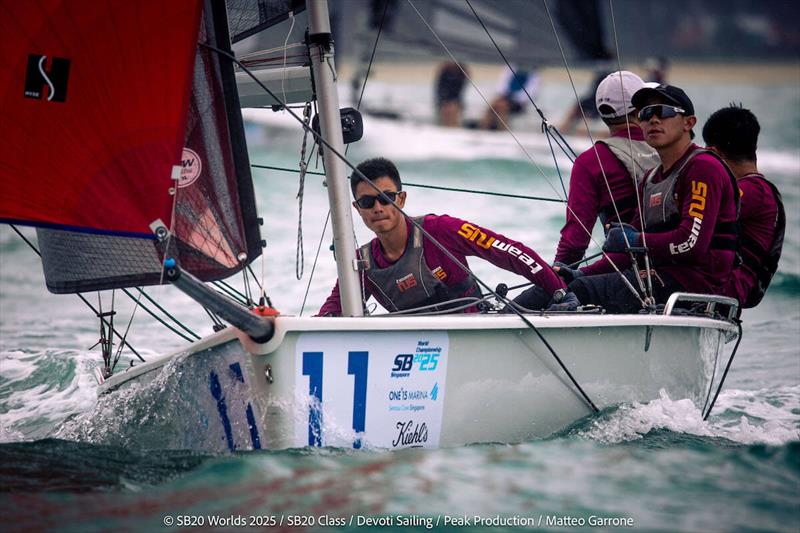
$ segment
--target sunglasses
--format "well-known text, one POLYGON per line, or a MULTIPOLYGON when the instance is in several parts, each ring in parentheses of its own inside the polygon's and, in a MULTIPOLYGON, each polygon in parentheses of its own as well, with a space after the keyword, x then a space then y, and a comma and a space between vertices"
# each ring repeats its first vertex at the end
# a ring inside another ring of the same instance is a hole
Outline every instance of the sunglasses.
POLYGON ((671 118, 676 116, 676 115, 685 113, 685 110, 679 107, 663 104, 656 104, 652 105, 649 105, 641 109, 638 114, 639 121, 649 121, 654 115, 660 119, 671 118))
POLYGON ((365 195, 355 200, 355 204, 362 209, 371 209, 375 204, 376 200, 382 205, 388 205, 394 202, 401 191, 383 191, 383 193, 388 199, 382 196, 372 195, 365 195))

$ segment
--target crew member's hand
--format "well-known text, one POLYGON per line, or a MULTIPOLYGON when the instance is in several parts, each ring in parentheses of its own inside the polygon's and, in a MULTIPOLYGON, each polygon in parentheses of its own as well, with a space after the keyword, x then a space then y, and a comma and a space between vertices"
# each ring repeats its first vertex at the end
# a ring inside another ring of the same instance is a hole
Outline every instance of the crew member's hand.
POLYGON ((575 311, 581 304, 575 294, 571 292, 565 292, 567 293, 555 294, 551 300, 547 308, 547 311, 575 311))
POLYGON ((576 268, 574 269, 564 263, 558 262, 553 263, 553 270, 569 285, 573 281, 578 278, 584 275, 584 274, 580 269, 576 268))
POLYGON ((612 223, 611 228, 608 232, 603 247, 603 251, 608 252, 625 252, 628 247, 636 247, 640 245, 640 232, 629 224, 612 223))

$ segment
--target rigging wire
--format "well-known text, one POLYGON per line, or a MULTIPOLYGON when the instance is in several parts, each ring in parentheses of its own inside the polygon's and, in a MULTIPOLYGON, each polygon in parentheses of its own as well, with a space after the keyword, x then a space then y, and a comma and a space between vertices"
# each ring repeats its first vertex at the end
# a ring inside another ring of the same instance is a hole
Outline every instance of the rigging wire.
POLYGON ((140 287, 136 287, 139 292, 143 296, 153 305, 160 311, 163 313, 189 334, 199 340, 201 337, 188 327, 178 320, 165 309, 155 300, 149 295, 140 287))
MULTIPOLYGON (((389 2, 385 2, 381 19, 378 28, 370 57, 361 87, 358 100, 356 104, 356 109, 360 110, 366 87, 369 78, 384 24, 389 2)), ((302 306, 301 304, 300 316, 302 316, 310 289, 316 267, 330 217, 330 210, 329 208, 315 255, 314 261, 311 272, 305 291, 302 306)), ((362 282, 362 303, 366 304, 366 297, 362 282)), ((347 155, 350 145, 345 146, 345 156, 347 155)), ((323 173, 313 172, 313 174, 326 175, 323 173)), ((315 144, 311 151, 316 148, 317 144, 315 144)), ((304 133, 304 144, 306 138, 304 133)))
MULTIPOLYGON (((375 190, 378 196, 386 201, 387 205, 391 204, 427 238, 461 269, 472 276, 477 283, 502 302, 509 303, 508 299, 498 294, 476 275, 423 227, 387 196, 382 190, 369 180, 342 154, 313 129, 308 129, 317 141, 334 154, 360 178, 375 190)), ((527 327, 533 331, 555 360, 583 399, 587 404, 592 412, 599 412, 599 410, 574 377, 550 344, 532 322, 515 308, 511 307, 512 311, 518 316, 527 327)), ((200 45, 208 48, 234 61, 265 91, 273 98, 280 101, 276 95, 267 87, 246 67, 230 53, 206 43, 200 43, 200 45)), ((303 121, 294 111, 287 109, 292 117, 305 127, 303 121)))
MULTIPOLYGON (((403 187, 413 187, 451 192, 458 192, 492 196, 539 201, 561 203, 566 203, 566 201, 560 198, 554 198, 515 194, 481 190, 449 187, 423 184, 407 182, 403 182, 403 187)), ((290 172, 298 172, 298 170, 290 168, 272 166, 256 164, 251 164, 252 167, 290 172)), ((324 176, 324 173, 318 172, 308 171, 307 174, 319 175, 324 176)))
MULTIPOLYGON (((537 164, 529 153, 522 145, 509 127, 498 114, 490 105, 483 93, 474 81, 460 64, 447 46, 415 6, 412 0, 406 0, 408 2, 424 24, 440 44, 453 62, 457 64, 465 77, 503 125, 529 160, 540 173, 546 182, 558 197, 559 192, 544 172, 542 168, 537 164)), ((644 308, 645 304, 640 295, 629 281, 624 277, 619 269, 612 259, 603 251, 603 256, 607 259, 612 267, 623 279, 623 281, 628 288, 640 302, 644 308)), ((594 238, 591 232, 574 212, 567 202, 566 208, 575 216, 577 221, 593 243, 599 248, 603 248, 594 238)), ((555 33, 555 28, 551 17, 550 21, 555 33)), ((556 37, 560 49, 560 43, 556 32, 556 37)), ((562 50, 562 55, 566 64, 566 59, 562 50)), ((573 90, 578 98, 573 82, 573 90)), ((567 69, 571 81, 571 75, 567 69)))
MULTIPOLYGON (((612 192, 593 137, 591 133, 585 113, 580 103, 580 99, 562 45, 546 0, 543 0, 544 6, 556 40, 570 83, 573 92, 585 126, 593 148, 594 153, 598 161, 603 179, 609 194, 617 219, 621 221, 618 208, 612 192)), ((627 278, 622 273, 607 254, 604 253, 604 257, 608 260, 614 269, 620 276, 626 286, 640 302, 643 308, 647 307, 646 303, 627 278)), ((641 278, 638 275, 634 276, 638 281, 642 294, 646 294, 641 278)), ((632 252, 631 257, 635 269, 638 273, 638 267, 636 259, 632 252)), ((627 236, 623 231, 623 237, 628 248, 631 248, 627 236)), ((582 222, 576 217, 577 220, 587 233, 591 234, 582 222)))
POLYGON ((717 389, 709 407, 703 417, 704 422, 707 420, 714 406, 721 391, 729 370, 732 364, 733 360, 741 342, 743 333, 742 325, 742 321, 738 319, 734 319, 738 329, 738 335, 736 343, 724 371, 717 389))
POLYGON ((469 0, 465 0, 468 6, 498 52, 508 68, 513 75, 516 82, 522 89, 542 120, 542 132, 546 136, 551 153, 553 156, 553 162, 559 178, 565 198, 567 197, 567 192, 556 156, 552 146, 550 128, 554 129, 569 150, 563 150, 565 155, 574 163, 575 157, 575 152, 561 136, 557 129, 549 124, 549 122, 542 111, 536 104, 533 98, 529 93, 526 87, 519 78, 517 73, 514 69, 480 17, 469 0), (570 151, 573 157, 570 158, 570 151))
MULTIPOLYGON (((26 237, 22 233, 14 224, 9 224, 9 227, 32 249, 37 256, 41 257, 41 253, 33 243, 26 237)), ((101 314, 101 310, 96 309, 81 293, 74 293, 95 315, 100 316, 101 314)), ((145 362, 145 359, 126 341, 122 341, 141 362, 145 362)), ((109 325, 108 321, 103 316, 99 319, 108 327, 109 325)), ((118 335, 121 339, 121 335, 112 327, 112 331, 118 335)))
MULTIPOLYGON (((639 214, 640 221, 642 244, 644 251, 644 257, 647 285, 647 292, 645 293, 651 304, 655 304, 649 254, 647 250, 646 236, 642 206, 639 190, 639 183, 636 175, 637 165, 632 163, 633 174, 633 187, 635 192, 637 209, 639 214)), ((615 45, 621 93, 624 95, 620 52, 612 0, 609 0, 609 6, 615 45)), ((633 152, 633 141, 628 134, 629 155, 631 162, 635 163, 633 152)), ((630 132, 630 126, 627 112, 625 116, 626 124, 626 130, 630 132)))
POLYGON ((299 314, 302 317, 305 306, 309 292, 310 288, 311 281, 313 278, 319 256, 324 238, 330 218, 330 210, 328 210, 316 252, 309 279, 309 281, 306 287, 303 300, 299 314))

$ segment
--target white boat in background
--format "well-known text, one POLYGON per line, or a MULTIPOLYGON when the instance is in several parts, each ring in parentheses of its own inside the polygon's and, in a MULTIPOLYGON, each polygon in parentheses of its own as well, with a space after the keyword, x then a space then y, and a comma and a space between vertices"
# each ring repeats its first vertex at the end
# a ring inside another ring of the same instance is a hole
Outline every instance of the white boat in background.
MULTIPOLYGON (((546 136, 540 132, 525 132, 515 131, 513 137, 506 131, 491 131, 463 128, 447 128, 433 124, 409 120, 378 117, 366 114, 363 118, 365 136, 361 142, 364 150, 392 159, 409 160, 461 159, 465 160, 490 159, 527 160, 529 155, 535 162, 552 165, 553 157, 546 136)), ((286 111, 274 111, 270 108, 244 108, 241 113, 246 122, 265 128, 267 137, 272 134, 279 135, 287 131, 297 132, 297 122, 286 111)), ((592 145, 588 136, 570 136, 565 139, 576 153, 580 153, 592 145)), ((560 150, 556 150, 558 165, 570 169, 573 161, 560 150)))
MULTIPOLYGON (((454 446, 478 442, 518 442, 551 434, 598 410, 624 402, 648 402, 664 392, 672 398, 688 398, 707 411, 721 379, 725 344, 736 337, 736 300, 714 296, 674 294, 661 313, 611 316, 597 312, 364 317, 359 278, 353 267, 355 250, 345 165, 334 152, 344 152, 326 0, 309 0, 309 48, 325 146, 324 156, 344 314, 342 318, 263 317, 252 300, 243 306, 204 284, 240 271, 259 256, 260 247, 242 126, 229 51, 226 11, 210 0, 188 16, 175 7, 171 15, 198 24, 200 39, 193 66, 187 63, 182 89, 192 89, 191 102, 185 102, 184 121, 176 120, 168 149, 160 154, 173 165, 172 176, 143 185, 126 152, 114 153, 100 175, 121 188, 153 186, 153 198, 163 198, 169 185, 176 203, 142 202, 140 216, 126 218, 124 228, 114 216, 117 205, 95 202, 81 204, 93 217, 44 218, 14 210, 13 203, 1 203, 0 219, 48 226, 39 233, 48 286, 54 292, 68 293, 160 283, 165 278, 198 301, 197 313, 208 309, 232 325, 185 348, 113 373, 113 332, 105 342, 105 366, 97 372, 101 399, 112 404, 117 394, 144 398, 159 411, 147 436, 149 447, 199 449, 212 451, 315 446, 389 448, 454 446), (692 313, 679 308, 678 303, 694 305, 692 313), (159 240, 146 239, 152 230, 159 240)), ((140 435, 143 421, 123 409, 108 421, 108 430, 140 435)), ((255 3, 228 1, 229 20, 243 21, 242 11, 255 3)), ((270 13, 280 19, 298 2, 272 0, 270 13)), ((21 169, 19 154, 5 150, 0 168, 21 169)), ((69 157, 70 143, 48 136, 54 147, 69 157)), ((19 187, 38 176, 2 175, 19 187)), ((61 38, 83 39, 77 28, 60 28, 61 38)), ((109 313, 98 311, 105 329, 114 330, 109 313)), ((193 50, 196 41, 191 32, 180 44, 193 50)), ((269 24, 252 13, 253 30, 269 24)), ((76 168, 68 168, 64 180, 82 176, 76 168)), ((31 129, 50 120, 35 114, 31 129)), ((82 72, 76 72, 74 85, 84 90, 82 72)), ((171 96, 180 102, 181 89, 171 96)), ((31 17, 40 7, 29 6, 31 17)), ((13 75, 25 77, 21 67, 13 75)), ((137 8, 157 6, 143 2, 137 8)))

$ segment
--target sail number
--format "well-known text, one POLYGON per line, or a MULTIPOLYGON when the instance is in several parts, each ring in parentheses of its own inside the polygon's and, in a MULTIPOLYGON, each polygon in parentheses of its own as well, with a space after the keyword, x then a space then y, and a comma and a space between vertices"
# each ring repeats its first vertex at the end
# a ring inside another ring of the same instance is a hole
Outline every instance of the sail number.
MULTIPOLYGON (((309 377, 309 395, 312 399, 308 422, 308 446, 322 446, 322 413, 323 391, 323 352, 303 352, 302 363, 302 374, 309 377)), ((368 351, 349 351, 348 355, 347 374, 354 376, 353 399, 352 428, 355 433, 360 434, 365 431, 367 390, 368 358, 368 351)), ((360 437, 353 440, 353 448, 360 449, 362 444, 360 437)))

